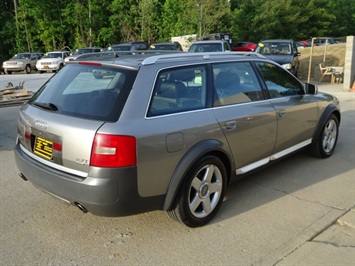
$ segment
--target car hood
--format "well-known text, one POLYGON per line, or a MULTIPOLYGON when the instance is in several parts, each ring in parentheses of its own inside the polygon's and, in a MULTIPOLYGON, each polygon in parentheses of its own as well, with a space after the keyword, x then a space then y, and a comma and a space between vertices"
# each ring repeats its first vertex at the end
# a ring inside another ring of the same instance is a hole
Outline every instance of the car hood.
POLYGON ((273 61, 276 62, 281 65, 284 64, 291 63, 293 60, 293 55, 280 55, 274 54, 268 55, 270 54, 266 55, 264 53, 264 56, 268 59, 273 61))
POLYGON ((28 62, 31 60, 29 59, 11 59, 3 62, 5 63, 6 61, 6 63, 17 62, 28 62))
POLYGON ((40 60, 36 62, 50 62, 58 60, 64 60, 61 58, 43 58, 40 60))

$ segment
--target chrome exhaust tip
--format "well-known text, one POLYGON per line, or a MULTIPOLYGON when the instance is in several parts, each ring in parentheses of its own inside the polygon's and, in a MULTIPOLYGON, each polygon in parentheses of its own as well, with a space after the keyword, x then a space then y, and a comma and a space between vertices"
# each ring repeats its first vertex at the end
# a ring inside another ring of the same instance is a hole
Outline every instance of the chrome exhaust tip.
POLYGON ((88 210, 83 206, 79 203, 75 202, 73 203, 84 213, 88 213, 88 210))

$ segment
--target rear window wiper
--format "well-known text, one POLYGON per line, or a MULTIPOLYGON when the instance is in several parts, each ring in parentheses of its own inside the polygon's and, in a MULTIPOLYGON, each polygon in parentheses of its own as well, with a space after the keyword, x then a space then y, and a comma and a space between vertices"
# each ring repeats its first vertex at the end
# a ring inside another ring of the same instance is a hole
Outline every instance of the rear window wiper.
POLYGON ((51 103, 46 103, 36 102, 32 102, 32 104, 41 108, 53 111, 58 111, 58 107, 55 104, 51 103))

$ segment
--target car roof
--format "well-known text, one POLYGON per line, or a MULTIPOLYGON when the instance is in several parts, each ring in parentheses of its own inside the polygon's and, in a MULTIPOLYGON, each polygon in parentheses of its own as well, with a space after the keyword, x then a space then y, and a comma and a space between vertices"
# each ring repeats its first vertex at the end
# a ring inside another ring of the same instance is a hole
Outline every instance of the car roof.
POLYGON ((43 54, 40 52, 22 52, 18 53, 15 53, 15 55, 18 54, 43 54))
POLYGON ((175 47, 175 43, 171 42, 156 42, 158 43, 153 43, 150 45, 174 45, 175 47))
POLYGON ((114 46, 128 45, 135 44, 144 44, 147 42, 141 41, 137 41, 135 42, 127 42, 111 45, 114 46))
POLYGON ((227 41, 224 40, 203 40, 199 41, 196 41, 191 44, 202 43, 223 43, 227 41))
POLYGON ((268 39, 264 40, 259 41, 261 42, 290 42, 294 40, 291 39, 268 39))
POLYGON ((84 64, 90 64, 94 62, 99 62, 104 64, 113 65, 120 65, 137 69, 142 66, 151 65, 159 63, 168 63, 175 62, 172 65, 178 66, 177 61, 179 63, 189 61, 189 63, 201 63, 201 61, 208 63, 209 61, 213 62, 218 61, 234 60, 236 58, 242 60, 254 58, 267 59, 262 55, 257 53, 251 52, 220 52, 198 53, 174 52, 161 53, 157 54, 153 52, 148 54, 146 51, 143 53, 133 53, 129 55, 127 54, 118 55, 113 53, 92 53, 93 58, 87 57, 87 60, 80 61, 80 60, 68 62, 70 63, 77 64, 79 63, 84 64), (100 60, 100 54, 103 55, 100 60), (94 55, 96 54, 97 56, 95 59, 94 55))

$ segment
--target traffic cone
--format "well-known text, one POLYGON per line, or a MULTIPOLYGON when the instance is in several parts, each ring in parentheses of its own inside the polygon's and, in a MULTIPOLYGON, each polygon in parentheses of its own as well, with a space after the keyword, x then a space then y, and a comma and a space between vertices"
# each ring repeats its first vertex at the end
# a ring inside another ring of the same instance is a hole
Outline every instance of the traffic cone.
POLYGON ((349 89, 349 92, 355 92, 355 80, 352 86, 353 87, 349 89))

